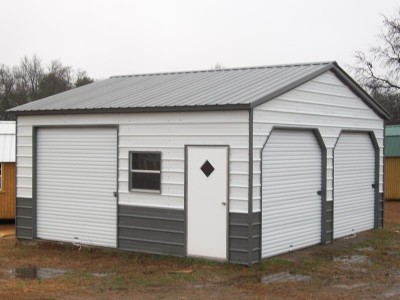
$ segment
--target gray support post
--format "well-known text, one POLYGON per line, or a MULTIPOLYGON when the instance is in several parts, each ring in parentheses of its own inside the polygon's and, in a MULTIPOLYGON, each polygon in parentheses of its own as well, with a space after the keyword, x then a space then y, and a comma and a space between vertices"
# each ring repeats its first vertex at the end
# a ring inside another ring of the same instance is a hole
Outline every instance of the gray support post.
POLYGON ((249 155, 248 188, 248 266, 251 266, 253 263, 253 227, 253 188, 253 111, 251 108, 249 111, 249 155))

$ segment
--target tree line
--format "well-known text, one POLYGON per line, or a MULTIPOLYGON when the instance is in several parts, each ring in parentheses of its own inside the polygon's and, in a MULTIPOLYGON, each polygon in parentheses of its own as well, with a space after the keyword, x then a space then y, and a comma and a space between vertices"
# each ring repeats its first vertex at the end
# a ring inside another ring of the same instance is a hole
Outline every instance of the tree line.
POLYGON ((76 72, 72 67, 63 65, 61 61, 57 60, 51 61, 49 65, 45 68, 38 56, 34 55, 31 57, 24 56, 20 61, 19 65, 10 67, 0 63, 0 120, 10 120, 14 117, 6 111, 10 108, 43 98, 78 87, 91 83, 94 81, 86 72, 79 69, 76 72))
MULTIPOLYGON (((356 53, 354 66, 349 66, 350 70, 358 83, 372 95, 382 106, 388 110, 392 117, 386 124, 400 124, 400 7, 392 17, 383 16, 383 23, 378 44, 370 48, 367 53, 359 51, 356 53)), ((5 111, 13 107, 52 95, 93 82, 93 79, 89 77, 85 71, 79 70, 75 72, 70 66, 65 66, 58 60, 53 60, 45 70, 40 59, 35 55, 30 58, 26 56, 22 58, 18 66, 10 67, 0 63, 0 120, 7 120, 13 117, 5 111)), ((216 64, 215 69, 223 68, 220 64, 216 64)))

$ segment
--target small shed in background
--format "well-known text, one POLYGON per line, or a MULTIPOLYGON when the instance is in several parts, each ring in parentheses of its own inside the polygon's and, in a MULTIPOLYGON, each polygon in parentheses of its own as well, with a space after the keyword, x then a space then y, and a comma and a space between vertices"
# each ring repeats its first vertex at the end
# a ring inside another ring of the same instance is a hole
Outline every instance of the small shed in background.
POLYGON ((400 135, 400 125, 390 125, 385 127, 385 184, 384 191, 386 200, 400 200, 400 135))
POLYGON ((15 219, 15 157, 16 129, 16 125, 14 121, 1 121, 0 124, 0 220, 9 219, 15 219))

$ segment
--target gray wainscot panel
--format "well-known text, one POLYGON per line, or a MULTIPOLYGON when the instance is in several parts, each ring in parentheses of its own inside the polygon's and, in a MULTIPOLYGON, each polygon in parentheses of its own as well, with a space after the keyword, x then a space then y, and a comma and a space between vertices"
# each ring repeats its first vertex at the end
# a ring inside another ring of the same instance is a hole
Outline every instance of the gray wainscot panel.
POLYGON ((118 216, 118 248, 123 250, 155 254, 169 255, 182 257, 185 256, 184 215, 184 211, 180 210, 153 208, 133 206, 120 205, 118 216))
POLYGON ((17 239, 24 240, 34 240, 33 234, 34 230, 33 225, 34 227, 33 216, 33 203, 32 198, 24 198, 16 197, 16 235, 17 239))
POLYGON ((257 263, 260 259, 260 242, 261 220, 261 213, 253 213, 252 220, 252 236, 249 240, 249 232, 248 215, 240 213, 229 213, 229 258, 230 262, 235 263, 249 265, 249 251, 251 251, 252 263, 257 263))
POLYGON ((378 211, 377 220, 378 228, 383 228, 384 226, 384 195, 383 193, 379 193, 378 202, 378 211))
POLYGON ((325 220, 326 225, 325 230, 326 228, 325 235, 325 243, 327 244, 332 242, 333 240, 333 201, 326 201, 326 222, 325 220))

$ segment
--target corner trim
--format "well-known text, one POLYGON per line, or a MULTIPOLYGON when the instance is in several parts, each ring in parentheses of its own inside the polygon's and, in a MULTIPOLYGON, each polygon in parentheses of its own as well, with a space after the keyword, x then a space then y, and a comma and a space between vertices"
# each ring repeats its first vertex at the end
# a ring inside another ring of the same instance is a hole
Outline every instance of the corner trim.
MULTIPOLYGON (((248 183, 248 239, 248 266, 251 266, 253 263, 253 256, 252 252, 253 248, 253 175, 254 177, 253 170, 253 109, 249 109, 249 150, 248 148, 249 154, 249 160, 248 183)), ((261 259, 261 253, 260 256, 261 259)))
POLYGON ((16 229, 18 225, 17 210, 17 204, 18 190, 17 188, 18 184, 17 179, 18 181, 18 157, 17 153, 18 137, 18 117, 16 117, 16 121, 15 128, 16 132, 15 133, 15 149, 14 147, 15 155, 15 185, 14 190, 15 200, 14 198, 15 204, 15 212, 14 210, 15 216, 15 225, 16 229))
POLYGON ((37 135, 38 127, 34 126, 32 128, 32 228, 32 240, 38 239, 37 238, 37 135))
MULTIPOLYGON (((375 149, 375 181, 374 179, 375 184, 374 195, 375 199, 374 204, 374 228, 376 229, 383 228, 383 223, 380 227, 379 220, 379 182, 380 152, 380 148, 376 137, 374 132, 370 130, 369 135, 375 149)), ((383 218, 382 216, 382 220, 383 222, 383 218)))

